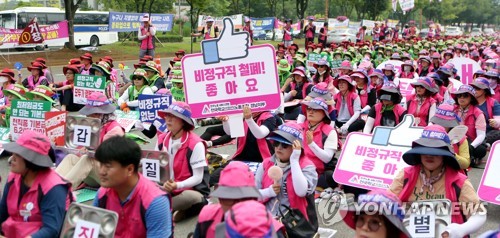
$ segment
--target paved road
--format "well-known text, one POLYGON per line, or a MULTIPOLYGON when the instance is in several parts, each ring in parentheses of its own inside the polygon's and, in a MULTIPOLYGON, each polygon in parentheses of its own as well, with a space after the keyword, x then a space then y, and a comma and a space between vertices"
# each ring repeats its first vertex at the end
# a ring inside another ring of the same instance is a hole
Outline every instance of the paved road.
MULTIPOLYGON (((489 214, 487 223, 481 228, 480 233, 484 232, 488 230, 497 229, 500 222, 500 206, 491 205, 487 208, 489 214)), ((175 237, 186 237, 188 233, 194 230, 197 218, 195 217, 176 224, 175 229, 175 237)), ((342 222, 341 222, 325 228, 337 230, 336 237, 353 237, 355 233, 342 222)), ((476 189, 480 181, 484 169, 474 169, 469 174, 469 178, 476 189)), ((8 172, 7 157, 3 156, 0 160, 0 176, 4 178, 1 184, 2 188, 3 188, 8 172)), ((229 155, 235 153, 235 145, 209 149, 216 153, 229 155)), ((63 81, 65 78, 62 72, 62 66, 50 66, 56 81, 63 81)), ((130 68, 124 71, 127 76, 133 72, 133 64, 138 61, 125 61, 124 64, 130 68)), ((152 142, 142 147, 146 149, 150 149, 155 145, 156 138, 153 138, 152 142)), ((164 67, 168 65, 170 58, 162 58, 161 62, 164 67)), ((206 128, 199 128, 195 130, 200 135, 206 128)), ((22 70, 23 75, 28 75, 26 69, 22 70)))

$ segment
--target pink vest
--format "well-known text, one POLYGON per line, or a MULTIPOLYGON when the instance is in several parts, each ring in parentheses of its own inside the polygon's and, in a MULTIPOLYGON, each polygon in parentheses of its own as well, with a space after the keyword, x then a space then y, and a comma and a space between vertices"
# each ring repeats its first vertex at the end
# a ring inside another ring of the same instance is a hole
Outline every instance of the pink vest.
POLYGON ((444 97, 445 94, 447 90, 448 89, 444 86, 440 86, 439 89, 439 94, 444 97))
MULTIPOLYGON (((466 134, 468 139, 472 140, 473 141, 477 137, 475 123, 476 119, 483 113, 480 109, 476 107, 471 105, 465 117, 462 121, 461 124, 467 126, 468 130, 466 134)), ((459 113, 458 108, 458 106, 455 106, 455 113, 459 113)))
POLYGON ((416 118, 420 118, 420 122, 419 122, 418 126, 423 127, 427 126, 428 119, 429 115, 429 111, 432 105, 436 103, 436 102, 432 97, 428 98, 426 98, 420 108, 419 112, 417 113, 418 102, 416 100, 416 94, 411 94, 413 95, 408 95, 406 100, 407 102, 407 113, 410 114, 414 115, 416 118))
POLYGON ((9 217, 2 225, 2 230, 7 238, 23 238, 37 232, 42 226, 42 216, 39 202, 42 200, 38 199, 49 192, 54 187, 58 185, 65 185, 68 189, 68 193, 66 201, 66 209, 68 208, 70 203, 74 200, 71 189, 71 184, 64 181, 53 169, 47 169, 38 173, 31 187, 24 195, 21 199, 19 198, 22 180, 21 175, 13 173, 9 173, 8 182, 10 185, 7 200, 9 217), (27 221, 24 221, 24 217, 20 215, 20 211, 25 210, 28 203, 33 203, 33 208, 27 221))
POLYGON ((367 105, 368 101, 368 97, 370 92, 371 92, 372 88, 367 85, 365 85, 363 89, 366 92, 363 94, 358 94, 358 95, 360 98, 361 104, 361 108, 363 108, 367 105))
POLYGON ((325 27, 320 28, 323 30, 323 34, 325 34, 325 36, 323 36, 320 34, 318 38, 318 40, 322 41, 326 40, 328 32, 328 29, 325 27))
MULTIPOLYGON (((139 47, 143 50, 152 49, 154 49, 153 40, 153 36, 149 35, 151 36, 148 36, 141 41, 141 47, 139 47)), ((148 32, 148 30, 142 26, 140 27, 141 33, 141 35, 146 35, 148 32)))
POLYGON ((495 98, 500 104, 500 85, 496 87, 494 91, 496 93, 491 97, 495 98))
MULTIPOLYGON (((234 158, 241 154, 243 151, 247 138, 247 133, 252 133, 249 131, 248 124, 244 121, 243 121, 245 136, 241 137, 238 137, 237 142, 237 150, 233 157, 234 158)), ((266 138, 256 139, 258 147, 258 148, 261 155, 263 159, 271 156, 267 142, 266 138)), ((258 118, 256 122, 257 126, 261 126, 264 121, 274 116, 269 112, 263 112, 258 118)))
POLYGON ((41 85, 41 83, 43 80, 47 80, 45 76, 39 76, 38 80, 35 84, 34 80, 34 76, 32 75, 31 75, 27 77, 28 86, 27 87, 30 91, 34 89, 37 86, 41 85))
MULTIPOLYGON (((354 110, 353 105, 356 98, 359 97, 357 93, 353 92, 349 92, 347 96, 347 101, 346 99, 347 105, 347 107, 351 116, 355 115, 354 114, 354 110)), ((334 98, 336 103, 335 105, 338 115, 340 112, 340 110, 342 102, 342 96, 340 92, 336 94, 334 98)))
MULTIPOLYGON (((303 85, 302 89, 302 93, 303 99, 306 98, 307 94, 307 89, 310 83, 308 82, 304 82, 303 85)), ((296 85, 296 83, 294 82, 290 82, 290 89, 293 90, 295 89, 296 85)))
POLYGON ((80 74, 85 75, 90 75, 90 68, 91 68, 90 66, 87 70, 84 65, 81 69, 81 70, 80 74))
POLYGON ((120 127, 121 128, 120 124, 115 120, 108 122, 102 127, 100 134, 100 136, 99 138, 101 143, 103 140, 105 135, 110 131, 116 127, 120 127))
MULTIPOLYGON (((319 148, 324 149, 324 143, 330 133, 333 129, 330 125, 325 123, 321 122, 319 126, 317 126, 313 132, 313 140, 319 148)), ((316 168, 318 175, 323 174, 325 170, 325 166, 324 162, 315 155, 307 143, 307 139, 305 137, 303 141, 304 152, 305 156, 311 160, 314 164, 316 168)), ((305 121, 302 126, 304 133, 308 130, 308 121, 305 121)))
POLYGON ((146 237, 147 232, 145 218, 145 211, 147 210, 154 199, 160 196, 166 196, 166 193, 159 189, 155 183, 145 178, 139 173, 139 179, 137 184, 130 197, 130 200, 122 206, 118 195, 114 189, 101 187, 98 192, 98 207, 117 212, 119 215, 119 219, 115 235, 116 238, 125 238, 146 237))
POLYGON ((284 41, 291 41, 292 39, 292 34, 291 36, 292 28, 291 26, 287 28, 288 27, 286 27, 283 29, 287 31, 285 31, 284 32, 284 41), (285 32, 288 31, 290 33, 285 32))
MULTIPOLYGON (((308 215, 307 208, 308 206, 306 197, 299 197, 295 192, 293 184, 291 171, 286 178, 287 184, 287 190, 288 198, 290 202, 290 206, 291 208, 300 210, 305 217, 309 220, 308 215)), ((269 158, 265 158, 262 165, 264 171, 262 181, 262 188, 267 188, 275 183, 268 175, 268 169, 275 164, 269 158)), ((314 165, 306 156, 302 156, 299 161, 301 169, 305 167, 310 165, 314 165)))
MULTIPOLYGON (((458 200, 462 186, 467 178, 467 176, 457 171, 447 167, 445 170, 445 176, 444 174, 446 192, 445 196, 452 202, 458 202, 458 200)), ((407 202, 416 184, 418 179, 420 178, 419 174, 421 169, 421 165, 417 165, 404 168, 404 183, 403 188, 399 195, 402 202, 407 202)), ((459 214, 455 214, 455 211, 452 216, 452 223, 456 223, 461 224, 465 222, 465 218, 462 212, 459 214)))
MULTIPOLYGON (((375 106, 375 110, 376 116, 374 120, 374 124, 373 127, 379 126, 382 123, 380 123, 382 116, 381 109, 382 111, 382 103, 377 103, 375 106)), ((394 107, 393 111, 395 118, 396 125, 399 124, 399 118, 405 111, 405 109, 401 106, 398 104, 394 107)))
POLYGON ((400 73, 400 78, 406 78, 413 79, 415 75, 414 76, 414 72, 404 72, 404 71, 400 73))
MULTIPOLYGON (((192 176, 192 169, 190 165, 189 160, 196 144, 203 141, 199 136, 194 133, 190 131, 191 132, 184 132, 181 138, 182 145, 177 151, 174 157, 173 161, 174 181, 183 181, 187 179, 192 176)), ((160 150, 166 151, 168 147, 168 142, 171 137, 171 132, 167 132, 159 135, 158 138, 158 142, 161 146, 160 150)), ((172 195, 174 196, 179 194, 185 190, 194 190, 194 188, 184 188, 173 191, 172 195)), ((203 194, 207 191, 198 191, 203 194)))

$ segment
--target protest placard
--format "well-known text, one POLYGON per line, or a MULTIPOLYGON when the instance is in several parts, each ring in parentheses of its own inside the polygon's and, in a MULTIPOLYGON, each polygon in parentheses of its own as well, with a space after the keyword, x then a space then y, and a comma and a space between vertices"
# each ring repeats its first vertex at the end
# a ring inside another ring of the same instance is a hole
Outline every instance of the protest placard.
POLYGON ((421 200, 411 203, 411 207, 407 207, 407 211, 403 220, 403 223, 411 236, 415 238, 442 238, 441 234, 446 231, 447 226, 451 223, 451 217, 454 209, 450 200, 446 199, 434 199, 432 200, 421 200))
POLYGON ((10 141, 9 137, 10 133, 10 128, 4 127, 0 127, 0 154, 2 154, 4 150, 3 148, 3 144, 11 142, 10 141))
POLYGON ((143 122, 147 122, 152 123, 157 119, 164 120, 158 117, 157 110, 164 110, 168 108, 172 101, 172 95, 167 96, 159 95, 150 95, 140 94, 138 97, 139 102, 139 106, 140 120, 143 122))
POLYGON ((275 19, 277 18, 272 17, 269 17, 265 18, 251 18, 252 25, 252 29, 255 31, 272 31, 275 27, 275 19))
POLYGON ((472 59, 463 57, 459 57, 457 58, 453 58, 448 62, 453 64, 455 69, 457 69, 457 76, 460 76, 460 81, 464 84, 469 84, 473 82, 473 74, 477 71, 481 69, 481 68, 480 64, 472 59))
POLYGON ((376 127, 373 134, 366 134, 355 132, 349 134, 346 139, 333 176, 334 180, 340 184, 347 185, 370 190, 377 189, 387 189, 398 172, 403 168, 409 166, 402 160, 402 155, 410 149, 413 141, 420 138, 423 128, 413 126, 415 120, 413 115, 405 115, 403 121, 395 127, 376 127))
POLYGON ((65 111, 58 111, 56 112, 46 112, 45 115, 45 124, 46 134, 51 141, 53 143, 57 146, 64 146, 65 142, 65 129, 67 112, 65 111))
POLYGON ((485 169, 477 191, 479 198, 484 201, 490 202, 495 204, 500 205, 500 173, 497 172, 500 171, 500 141, 496 141, 491 147, 485 169))
MULTIPOLYGON (((218 27, 221 32, 225 26, 223 22, 223 19, 227 18, 231 19, 233 23, 234 29, 239 29, 240 31, 243 27, 243 14, 235 14, 237 15, 223 16, 217 17, 213 16, 212 18, 214 21, 213 25, 217 26, 218 27)), ((206 25, 206 19, 210 16, 206 15, 199 15, 198 19, 198 23, 197 27, 198 31, 201 31, 206 25)))
POLYGON ((13 140, 15 141, 23 131, 28 130, 36 131, 45 134, 45 112, 50 111, 51 107, 51 103, 47 101, 13 100, 11 108, 12 112, 10 126, 10 130, 13 140))
MULTIPOLYGON (((109 31, 124 32, 130 32, 138 30, 142 24, 141 20, 140 20, 144 13, 117 12, 109 12, 109 24, 108 22, 109 31)), ((156 31, 171 31, 173 26, 174 18, 174 14, 162 14, 152 13, 150 19, 152 24, 156 29, 156 31)))
POLYGON ((76 104, 86 104, 88 98, 92 93, 96 92, 100 92, 105 93, 106 83, 106 78, 102 76, 76 74, 75 77, 74 87, 73 94, 74 94, 73 101, 76 104))
POLYGON ((129 132, 134 125, 137 120, 139 120, 140 114, 139 116, 139 111, 130 111, 129 113, 125 113, 120 110, 116 110, 115 113, 116 117, 117 117, 116 121, 124 128, 125 132, 129 132))
MULTIPOLYGON (((58 22, 54 24, 46 26, 40 26, 40 32, 44 40, 44 44, 52 46, 63 46, 64 42, 67 41, 69 36, 68 31, 68 23, 65 19, 65 21, 58 22)), ((0 42, 4 41, 2 45, 0 45, 0 49, 7 48, 11 48, 17 46, 22 33, 24 29, 9 29, 0 27, 0 35, 4 35, 0 42)))
POLYGON ((221 115, 241 113, 244 105, 248 105, 254 111, 265 111, 277 109, 281 103, 275 51, 274 46, 267 44, 249 47, 249 34, 245 32, 235 33, 233 23, 230 18, 224 18, 225 27, 219 38, 202 41, 203 53, 186 55, 182 60, 182 67, 186 102, 191 106, 193 118, 203 118, 221 115))

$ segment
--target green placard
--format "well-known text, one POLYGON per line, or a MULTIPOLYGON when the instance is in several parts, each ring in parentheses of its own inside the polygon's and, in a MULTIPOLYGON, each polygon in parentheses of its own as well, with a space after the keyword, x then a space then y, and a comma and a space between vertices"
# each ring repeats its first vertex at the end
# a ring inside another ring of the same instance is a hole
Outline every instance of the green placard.
POLYGON ((45 118, 45 112, 50 111, 51 109, 51 103, 47 101, 27 100, 13 100, 12 103, 12 113, 11 117, 18 117, 25 118, 40 119, 44 120, 45 118))
POLYGON ((106 79, 104 76, 86 75, 77 74, 75 75, 75 79, 74 86, 76 87, 92 89, 99 89, 104 90, 106 87, 106 79))
POLYGON ((10 132, 10 128, 4 127, 0 127, 0 143, 6 143, 10 142, 9 137, 10 132))
POLYGON ((115 110, 115 114, 117 118, 123 118, 130 119, 139 120, 140 116, 139 111, 131 111, 127 113, 122 112, 124 111, 119 110, 115 110))

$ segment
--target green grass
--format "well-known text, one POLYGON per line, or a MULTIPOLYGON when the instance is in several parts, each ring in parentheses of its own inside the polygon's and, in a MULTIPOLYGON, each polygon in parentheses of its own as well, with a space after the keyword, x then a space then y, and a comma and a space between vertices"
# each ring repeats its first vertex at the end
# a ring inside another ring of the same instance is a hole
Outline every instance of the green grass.
MULTIPOLYGON (((176 51, 180 49, 184 49, 188 54, 191 53, 191 37, 184 37, 183 42, 169 43, 163 43, 163 47, 160 43, 156 42, 156 48, 155 53, 163 57, 172 57, 176 51)), ((105 45, 99 47, 100 50, 115 52, 120 52, 125 55, 129 54, 135 57, 137 54, 139 47, 138 43, 126 40, 125 43, 117 42, 113 44, 105 45)), ((201 47, 200 43, 202 39, 200 37, 197 41, 192 43, 192 53, 197 53, 201 51, 201 47)), ((261 41, 254 41, 255 46, 256 45, 268 43, 272 44, 276 46, 278 42, 259 40, 261 41)))

